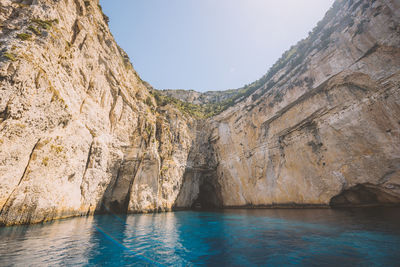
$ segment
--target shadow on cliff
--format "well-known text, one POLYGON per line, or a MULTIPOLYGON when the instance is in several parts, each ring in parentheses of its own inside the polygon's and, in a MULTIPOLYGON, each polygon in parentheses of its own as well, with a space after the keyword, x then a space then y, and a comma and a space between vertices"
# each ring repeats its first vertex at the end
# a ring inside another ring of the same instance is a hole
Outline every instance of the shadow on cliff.
POLYGON ((209 127, 211 126, 204 121, 198 121, 195 139, 188 155, 187 165, 183 176, 183 180, 180 191, 174 204, 174 209, 181 209, 185 208, 198 209, 215 209, 224 207, 221 193, 221 187, 218 181, 217 169, 218 163, 217 157, 213 147, 213 141, 212 132, 209 127))
POLYGON ((123 161, 122 159, 115 162, 110 169, 112 176, 111 180, 108 184, 106 189, 96 208, 96 213, 110 213, 124 214, 128 213, 128 208, 133 185, 138 172, 144 160, 145 153, 141 153, 147 149, 146 144, 142 141, 137 149, 135 148, 131 151, 125 151, 125 155, 123 161))

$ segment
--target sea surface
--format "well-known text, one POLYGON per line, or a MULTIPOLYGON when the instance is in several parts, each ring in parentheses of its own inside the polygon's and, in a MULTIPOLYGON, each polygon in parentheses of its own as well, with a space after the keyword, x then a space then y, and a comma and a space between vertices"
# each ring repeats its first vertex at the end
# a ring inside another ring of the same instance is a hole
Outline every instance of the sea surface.
POLYGON ((152 214, 122 215, 101 215, 68 219, 37 225, 5 227, 0 228, 0 266, 164 266, 295 266, 400 266, 400 208, 370 208, 365 209, 266 209, 207 211, 184 211, 152 214))

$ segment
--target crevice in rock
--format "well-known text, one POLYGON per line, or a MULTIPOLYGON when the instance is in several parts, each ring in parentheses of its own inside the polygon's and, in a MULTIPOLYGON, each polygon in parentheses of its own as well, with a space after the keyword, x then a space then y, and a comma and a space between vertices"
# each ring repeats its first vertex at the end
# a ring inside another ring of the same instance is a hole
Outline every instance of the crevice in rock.
POLYGON ((84 99, 81 104, 80 107, 80 115, 82 113, 84 104, 85 104, 85 99, 84 99))
MULTIPOLYGON (((137 157, 131 158, 125 158, 125 159, 116 163, 112 169, 117 172, 114 177, 107 187, 101 201, 100 200, 99 205, 96 209, 96 213, 111 213, 126 214, 128 211, 129 202, 133 184, 144 159, 144 155, 140 155, 140 152, 137 157)), ((140 146, 140 151, 144 151, 143 144, 144 141, 142 139, 140 146)))
MULTIPOLYGON (((196 126, 195 138, 192 141, 192 145, 188 154, 185 171, 183 175, 183 179, 176 199, 172 209, 217 209, 223 207, 223 203, 221 190, 221 186, 219 183, 217 170, 219 163, 218 157, 214 147, 215 144, 219 138, 212 130, 206 121, 198 120, 196 126)), ((180 140, 175 140, 176 142, 180 140)))
POLYGON ((90 157, 92 152, 93 140, 90 145, 88 154, 87 159, 85 166, 84 172, 82 177, 82 181, 80 187, 80 192, 82 197, 84 197, 83 194, 84 194, 83 189, 83 183, 85 182, 85 178, 90 161, 90 157))
POLYGON ((0 123, 1 123, 7 119, 8 117, 8 106, 6 106, 4 110, 0 112, 0 123))
POLYGON ((86 174, 87 170, 89 166, 91 153, 92 153, 93 141, 92 141, 90 145, 88 154, 86 163, 84 172, 83 177, 84 178, 86 174))
POLYGON ((361 60, 376 52, 379 47, 379 44, 377 43, 375 43, 372 47, 365 52, 360 58, 355 61, 355 63, 357 63, 361 60))
POLYGON ((78 35, 80 31, 78 23, 79 23, 78 20, 75 20, 75 22, 72 28, 73 33, 70 43, 73 45, 75 43, 77 36, 78 35))
POLYGON ((330 207, 348 207, 369 206, 392 205, 397 205, 400 201, 400 197, 392 194, 380 186, 368 183, 358 184, 343 191, 339 194, 331 198, 330 203, 330 207))
POLYGON ((76 13, 80 16, 84 15, 83 14, 84 9, 80 2, 81 1, 75 0, 74 0, 76 8, 76 13))
POLYGON ((33 153, 41 139, 39 138, 38 140, 33 147, 30 154, 28 162, 20 179, 17 186, 19 186, 21 183, 25 175, 30 163, 31 162, 33 153))
POLYGON ((142 155, 136 169, 135 170, 131 180, 130 181, 128 191, 125 197, 125 199, 122 205, 122 211, 125 213, 129 212, 128 211, 129 204, 130 198, 132 191, 132 187, 138 172, 141 167, 144 160, 145 155, 142 155))
MULTIPOLYGON (((124 211, 121 207, 120 203, 116 200, 112 201, 107 205, 103 199, 101 209, 100 207, 101 212, 110 212, 110 211, 118 213, 123 213, 124 211)), ((118 169, 115 181, 114 185, 113 183, 112 191, 114 191, 115 187, 115 185, 117 185, 121 176, 121 170, 123 167, 124 162, 121 162, 121 163, 118 169)), ((112 192, 111 195, 113 195, 112 192)))
POLYGON ((112 198, 114 190, 120 179, 122 170, 121 171, 123 164, 124 160, 118 160, 111 169, 111 170, 115 170, 115 168, 117 172, 114 179, 114 176, 108 185, 101 199, 98 203, 98 205, 95 210, 96 210, 95 213, 106 213, 110 212, 111 202, 109 199, 112 198))
POLYGON ((79 47, 79 50, 82 50, 85 43, 87 39, 87 34, 86 34, 82 42, 80 43, 78 47, 79 47))

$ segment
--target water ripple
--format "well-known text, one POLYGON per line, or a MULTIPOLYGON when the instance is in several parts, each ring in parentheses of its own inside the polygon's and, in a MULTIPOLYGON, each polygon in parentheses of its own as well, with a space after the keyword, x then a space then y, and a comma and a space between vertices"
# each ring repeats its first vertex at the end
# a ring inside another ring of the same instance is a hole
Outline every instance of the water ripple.
POLYGON ((379 209, 333 210, 229 210, 218 212, 192 212, 192 211, 122 216, 104 215, 86 218, 76 218, 37 225, 0 228, 0 266, 41 266, 45 265, 76 266, 188 266, 198 265, 229 266, 258 266, 263 265, 274 266, 291 265, 392 266, 397 266, 400 258, 400 210, 393 208, 379 209))

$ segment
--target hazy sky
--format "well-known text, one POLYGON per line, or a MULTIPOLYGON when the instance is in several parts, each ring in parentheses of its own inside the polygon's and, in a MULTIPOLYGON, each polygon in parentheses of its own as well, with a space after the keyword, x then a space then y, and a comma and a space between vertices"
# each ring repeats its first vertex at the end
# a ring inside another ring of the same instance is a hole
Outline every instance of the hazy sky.
POLYGON ((333 0, 100 0, 104 13, 110 17, 110 28, 119 45, 128 53, 135 68, 142 78, 158 89, 193 89, 201 91, 237 88, 254 81, 267 72, 270 66, 280 57, 282 53, 307 35, 334 2, 333 0))

